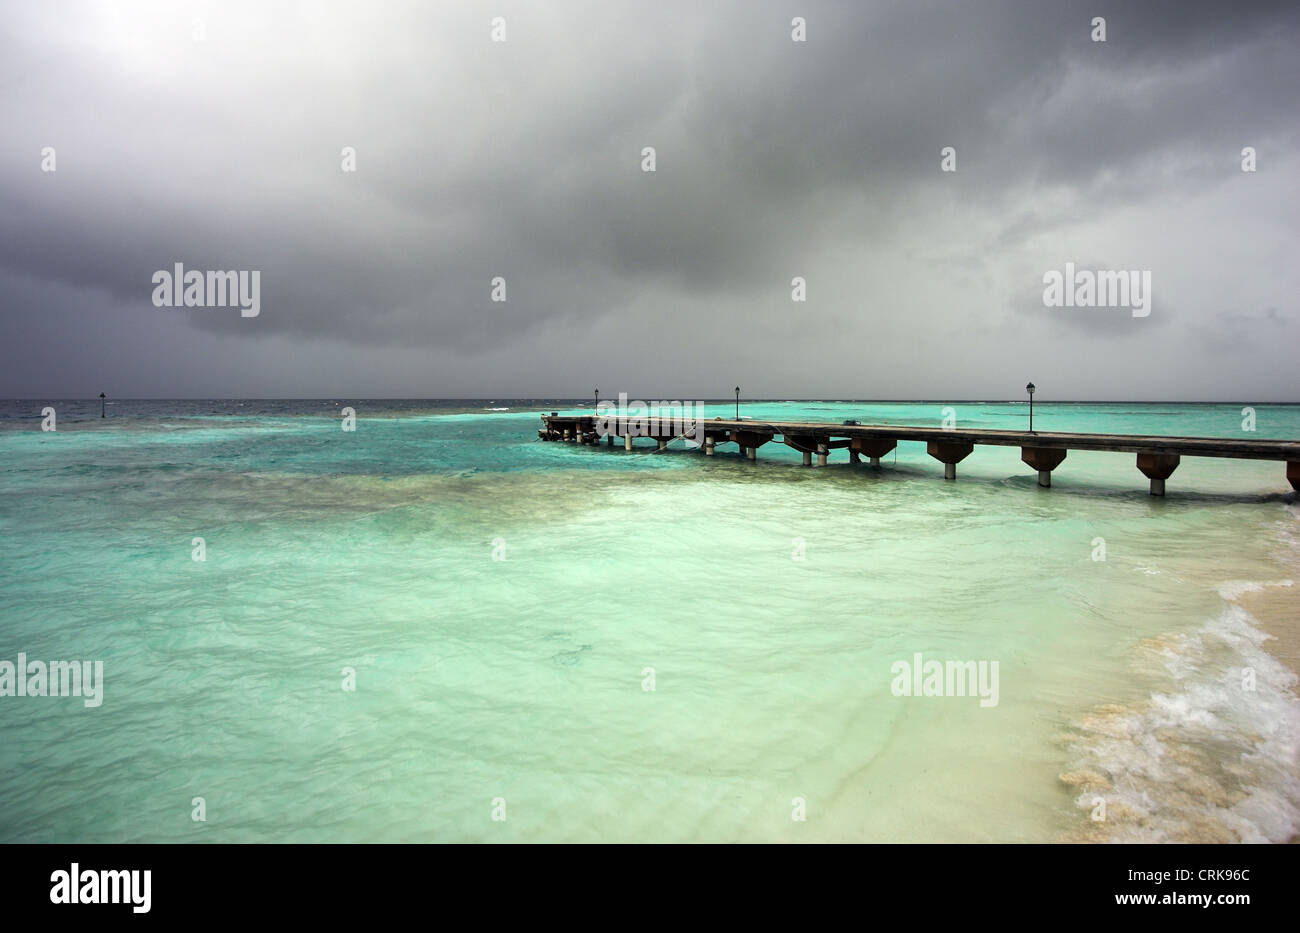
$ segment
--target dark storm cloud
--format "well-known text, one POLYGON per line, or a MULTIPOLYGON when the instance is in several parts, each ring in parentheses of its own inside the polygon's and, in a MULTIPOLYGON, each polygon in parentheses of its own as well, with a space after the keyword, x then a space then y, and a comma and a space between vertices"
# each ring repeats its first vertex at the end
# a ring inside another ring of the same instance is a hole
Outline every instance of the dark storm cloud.
MULTIPOLYGON (((1005 358, 1064 361, 1091 352, 1157 369, 1169 387, 1110 385, 1114 395, 1209 397, 1219 392, 1293 399, 1298 388, 1278 336, 1296 337, 1294 264, 1277 263, 1295 245, 1300 18, 1292 4, 996 3, 745 3, 641 5, 600 3, 469 5, 128 4, 118 8, 37 6, 15 13, 3 26, 4 139, 0 147, 0 304, 7 365, 0 394, 89 391, 104 381, 129 394, 581 395, 588 382, 712 395, 743 371, 759 395, 997 395, 1005 358), (1141 323, 1043 308, 1042 272, 1099 257, 1115 268, 1157 269, 1153 317, 1141 323), (150 276, 180 260, 189 268, 262 270, 262 315, 152 307, 150 276), (1187 375, 1216 373, 1209 334, 1269 309, 1278 317, 1269 327, 1233 327, 1236 356, 1255 354, 1250 374, 1187 375), (1240 172, 1240 149, 1259 150, 1260 172, 1240 172), (808 278, 809 302, 790 302, 792 276, 808 278), (941 147, 957 147, 958 172, 939 172, 941 147), (57 147, 58 172, 40 173, 40 150, 57 147), (506 17, 507 42, 490 42, 491 16, 506 17), (807 19, 808 42, 790 41, 791 17, 807 19), (492 277, 506 278, 509 301, 489 301, 492 277), (1107 42, 1090 41, 1092 17, 1107 17, 1107 42), (640 171, 642 146, 656 147, 657 172, 640 171), (356 147, 357 172, 340 171, 342 147, 356 147)), ((1057 392, 1096 398, 1084 375, 1057 392)))

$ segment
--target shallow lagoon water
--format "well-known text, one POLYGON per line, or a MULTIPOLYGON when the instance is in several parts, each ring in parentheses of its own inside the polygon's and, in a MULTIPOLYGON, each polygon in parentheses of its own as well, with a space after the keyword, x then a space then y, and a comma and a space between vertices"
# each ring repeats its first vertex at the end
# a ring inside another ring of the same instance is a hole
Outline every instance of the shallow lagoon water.
MULTIPOLYGON (((10 841, 862 840, 866 841, 1287 840, 1300 829, 1300 713, 1291 672, 1269 656, 1265 630, 1296 618, 1254 619, 1242 599, 1255 586, 1295 592, 1297 508, 1280 464, 1184 458, 1163 500, 1151 499, 1130 454, 1072 452, 1043 491, 1014 448, 976 448, 950 484, 920 444, 904 443, 878 473, 834 453, 829 469, 802 469, 796 453, 767 444, 754 465, 731 453, 607 449, 538 442, 538 415, 565 402, 329 402, 118 402, 102 422, 93 403, 56 403, 59 431, 40 432, 40 402, 0 406, 0 658, 103 659, 104 704, 90 710, 74 697, 0 697, 0 838, 10 841), (914 657, 999 661, 999 704, 983 708, 976 697, 894 697, 890 665, 914 657), (356 408, 357 431, 340 431, 340 409, 356 408), (205 798, 207 822, 191 819, 194 797, 205 798), (193 537, 205 538, 206 561, 192 560, 193 537), (344 668, 355 669, 356 691, 343 690, 344 668)), ((1037 429, 1241 436, 1241 406, 1116 404, 1034 406, 1037 429)), ((943 403, 744 403, 753 418, 938 424, 943 403)), ((952 402, 960 426, 1021 427, 1025 405, 952 402)), ((1259 436, 1300 438, 1300 406, 1256 406, 1259 436)))

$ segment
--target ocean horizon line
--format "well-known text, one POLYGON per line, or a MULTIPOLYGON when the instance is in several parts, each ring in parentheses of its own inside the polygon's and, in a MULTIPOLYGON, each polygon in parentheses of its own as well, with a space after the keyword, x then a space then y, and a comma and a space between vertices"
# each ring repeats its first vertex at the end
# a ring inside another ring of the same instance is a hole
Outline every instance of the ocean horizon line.
MULTIPOLYGON (((227 401, 246 402, 333 401, 341 399, 359 399, 367 401, 438 402, 568 402, 588 404, 592 397, 532 396, 396 396, 330 395, 326 396, 135 396, 107 397, 105 402, 164 402, 227 401)), ((916 398, 756 397, 742 397, 740 404, 811 402, 846 404, 946 404, 956 403, 1028 405, 1024 398, 971 398, 948 397, 916 398)), ((1045 399, 1035 396, 1035 405, 1053 404, 1092 405, 1104 404, 1241 405, 1300 405, 1300 400, 1204 399, 1187 400, 1173 399, 1045 399)), ((4 398, 3 402, 86 402, 99 400, 98 395, 82 396, 34 396, 4 398)), ((735 404, 734 397, 703 397, 703 402, 735 404)), ((666 399, 687 398, 687 396, 658 393, 657 397, 666 399)))

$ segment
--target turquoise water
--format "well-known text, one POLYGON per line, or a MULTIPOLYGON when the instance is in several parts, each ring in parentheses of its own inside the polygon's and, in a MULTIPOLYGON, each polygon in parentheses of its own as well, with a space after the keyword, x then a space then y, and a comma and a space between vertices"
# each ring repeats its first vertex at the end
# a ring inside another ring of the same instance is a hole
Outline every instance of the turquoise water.
MULTIPOLYGON (((1164 500, 1151 498, 1130 454, 1071 452, 1044 491, 1013 448, 976 448, 950 484, 921 444, 903 443, 877 473, 835 451, 828 469, 802 469, 796 452, 769 443, 752 465, 725 446, 711 459, 677 445, 662 453, 538 442, 538 415, 564 402, 432 402, 111 402, 104 421, 94 403, 0 403, 0 659, 102 659, 103 705, 88 709, 78 697, 0 696, 0 839, 7 841, 340 841, 701 840, 1038 841, 1104 839, 1285 841, 1300 830, 1300 714, 1291 673, 1271 656, 1264 629, 1295 623, 1294 600, 1277 620, 1251 615, 1249 593, 1289 595, 1300 563, 1295 498, 1279 464, 1183 458, 1164 500), (982 707, 977 697, 894 696, 891 664, 923 658, 999 662, 998 704, 982 707), (40 431, 43 405, 56 407, 58 431, 40 431), (356 408, 356 431, 341 431, 340 410, 356 408)), ((1241 405, 1035 404, 1036 429, 1243 437, 1241 405)), ((744 402, 741 412, 756 418, 938 425, 945 403, 744 402)), ((1023 427, 1024 404, 951 402, 959 427, 1023 427)), ((1300 438, 1300 406, 1259 406, 1256 437, 1300 438)), ((718 402, 707 414, 731 417, 732 403, 718 402)))

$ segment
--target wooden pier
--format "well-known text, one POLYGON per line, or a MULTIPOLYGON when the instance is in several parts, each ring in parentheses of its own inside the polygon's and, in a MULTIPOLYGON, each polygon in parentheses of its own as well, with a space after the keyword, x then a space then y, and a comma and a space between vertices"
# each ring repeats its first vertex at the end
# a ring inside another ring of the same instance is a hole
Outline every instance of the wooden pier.
MULTIPOLYGON (((711 457, 719 443, 735 443, 748 460, 756 460, 759 447, 777 441, 802 453, 804 465, 826 466, 831 450, 846 449, 851 463, 865 456, 873 467, 901 441, 926 442, 928 454, 944 464, 946 480, 956 479, 956 466, 979 445, 1021 447, 1021 460, 1038 474, 1038 485, 1050 488, 1052 471, 1064 461, 1069 450, 1109 451, 1135 453, 1137 467, 1150 481, 1150 495, 1164 496, 1166 481, 1185 456, 1278 461, 1285 464, 1285 476, 1294 489, 1300 490, 1300 441, 1166 436, 928 428, 911 426, 712 419, 701 422, 693 438, 702 440, 701 451, 711 457)), ((541 416, 543 427, 538 431, 541 440, 593 444, 600 443, 599 425, 605 427, 606 444, 613 446, 618 438, 629 451, 638 436, 655 441, 659 450, 681 435, 646 420, 550 414, 541 416)))

